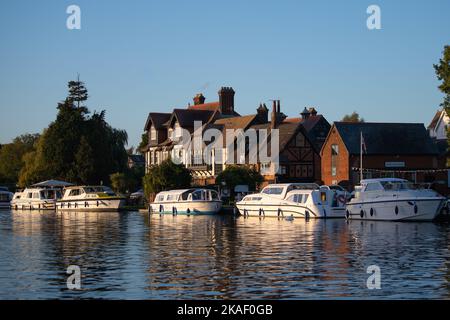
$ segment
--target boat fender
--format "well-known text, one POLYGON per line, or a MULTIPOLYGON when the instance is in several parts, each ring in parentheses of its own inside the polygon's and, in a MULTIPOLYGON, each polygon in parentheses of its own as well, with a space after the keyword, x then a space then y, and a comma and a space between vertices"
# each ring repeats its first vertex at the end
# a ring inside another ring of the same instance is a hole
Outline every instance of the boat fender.
POLYGON ((398 215, 399 211, 399 209, 397 205, 395 208, 395 214, 398 215))
POLYGON ((88 205, 88 203, 86 202, 84 204, 86 208, 88 205))
POLYGON ((416 203, 414 206, 414 213, 417 214, 418 212, 418 207, 416 203))
POLYGON ((362 209, 360 212, 360 217, 363 218, 364 216, 364 212, 362 209))
POLYGON ((163 205, 160 205, 159 210, 159 211, 161 214, 164 210, 163 205))
POLYGON ((370 210, 370 216, 373 216, 374 214, 374 210, 372 207, 370 210))
POLYGON ((350 218, 350 214, 349 210, 346 210, 346 219, 349 219, 350 218))
POLYGON ((177 209, 174 207, 172 207, 172 212, 174 216, 177 215, 177 209))
POLYGON ((186 212, 189 214, 191 212, 189 208, 188 208, 186 212))
POLYGON ((308 220, 309 220, 310 216, 309 210, 308 212, 306 209, 305 214, 305 219, 308 220))
POLYGON ((279 208, 278 207, 278 212, 277 213, 278 217, 284 217, 284 215, 281 209, 279 208))
POLYGON ((97 201, 96 204, 97 208, 99 205, 99 201, 97 201))
POLYGON ((248 217, 248 213, 247 209, 244 209, 243 211, 243 215, 244 217, 248 217))
POLYGON ((265 215, 264 212, 264 211, 261 207, 259 210, 259 216, 265 215))
POLYGON ((78 207, 78 203, 76 202, 74 205, 75 209, 76 208, 78 207))
POLYGON ((325 209, 323 210, 324 218, 328 217, 327 216, 327 213, 325 209))
POLYGON ((69 202, 68 204, 68 208, 71 208, 71 203, 69 202))

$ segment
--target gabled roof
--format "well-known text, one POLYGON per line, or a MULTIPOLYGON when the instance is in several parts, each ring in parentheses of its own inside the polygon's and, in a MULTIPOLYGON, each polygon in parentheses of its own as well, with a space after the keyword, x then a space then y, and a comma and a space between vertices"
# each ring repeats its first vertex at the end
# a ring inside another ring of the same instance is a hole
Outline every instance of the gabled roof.
POLYGON ((369 123, 335 122, 334 125, 343 141, 347 149, 350 154, 360 154, 360 137, 361 131, 366 147, 366 154, 395 155, 437 154, 437 150, 426 130, 423 124, 417 123, 369 123))
POLYGON ((427 128, 430 129, 435 129, 437 126, 442 114, 443 110, 438 110, 435 114, 432 120, 428 126, 427 128))
POLYGON ((209 122, 212 117, 215 113, 214 111, 205 110, 185 109, 174 109, 172 114, 170 118, 166 123, 166 125, 170 125, 175 118, 178 121, 181 127, 194 127, 194 121, 200 121, 204 124, 209 122))
POLYGON ((159 129, 163 127, 165 122, 167 122, 171 116, 171 113, 160 113, 151 112, 148 116, 145 126, 144 131, 148 131, 152 123, 154 125, 156 129, 159 129))
POLYGON ((225 129, 241 129, 245 130, 255 119, 258 116, 255 114, 253 115, 248 115, 244 116, 234 117, 221 118, 215 121, 214 124, 219 125, 221 125, 225 127, 225 129))

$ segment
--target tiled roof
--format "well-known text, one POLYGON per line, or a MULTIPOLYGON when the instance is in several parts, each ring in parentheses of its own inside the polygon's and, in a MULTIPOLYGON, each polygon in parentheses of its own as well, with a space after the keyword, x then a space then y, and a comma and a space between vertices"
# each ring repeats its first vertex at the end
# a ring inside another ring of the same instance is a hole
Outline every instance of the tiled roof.
POLYGON ((347 149, 350 154, 360 154, 360 133, 362 132, 368 154, 397 155, 437 154, 437 150, 426 130, 423 124, 415 123, 362 123, 340 122, 335 122, 334 125, 339 133, 347 149))
POLYGON ((435 129, 441 116, 442 112, 442 110, 438 110, 435 114, 431 122, 428 126, 428 129, 435 129))
POLYGON ((181 127, 194 127, 194 121, 201 121, 203 124, 208 123, 215 112, 213 111, 206 110, 178 109, 174 109, 172 115, 169 120, 166 124, 168 124, 173 121, 174 116, 179 123, 181 127))
POLYGON ((220 103, 218 102, 210 102, 212 103, 207 103, 196 105, 192 105, 187 108, 190 110, 206 110, 213 111, 217 110, 220 106, 220 103))
POLYGON ((164 123, 168 121, 171 116, 171 113, 160 113, 150 112, 145 125, 144 131, 148 131, 152 122, 156 129, 159 129, 163 127, 164 123))
POLYGON ((222 125, 227 129, 246 129, 257 116, 256 114, 252 115, 249 115, 237 117, 233 117, 221 118, 215 121, 214 124, 218 125, 222 125))

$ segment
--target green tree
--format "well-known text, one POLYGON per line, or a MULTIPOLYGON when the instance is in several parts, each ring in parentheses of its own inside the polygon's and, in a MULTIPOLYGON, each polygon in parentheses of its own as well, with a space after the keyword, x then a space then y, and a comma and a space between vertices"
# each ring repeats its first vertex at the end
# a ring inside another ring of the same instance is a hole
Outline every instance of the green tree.
POLYGON ((161 191, 176 189, 186 188, 190 187, 192 181, 192 177, 189 170, 185 166, 181 164, 177 164, 173 163, 170 159, 164 161, 159 165, 151 167, 148 173, 144 176, 143 180, 144 192, 147 197, 152 194, 155 194, 161 191))
POLYGON ((365 122, 365 120, 361 117, 360 116, 355 110, 353 113, 349 115, 345 115, 342 119, 341 121, 346 122, 355 122, 353 123, 361 122, 365 122))
POLYGON ((75 159, 76 166, 75 169, 75 174, 71 181, 75 181, 81 184, 87 185, 96 183, 95 178, 96 180, 95 171, 95 166, 93 154, 93 151, 87 139, 82 135, 80 142, 77 153, 76 152, 75 159))
POLYGON ((147 147, 149 142, 148 138, 148 134, 147 133, 143 133, 141 137, 141 142, 138 147, 137 150, 140 154, 143 154, 144 152, 143 150, 147 147))
POLYGON ((80 108, 84 108, 87 113, 87 109, 81 104, 86 101, 87 101, 88 97, 88 92, 86 88, 84 82, 79 81, 79 75, 77 81, 69 81, 68 84, 68 92, 69 90, 68 99, 70 100, 77 103, 77 107, 80 108))
MULTIPOLYGON (((438 87, 440 91, 444 94, 444 99, 441 105, 444 109, 450 118, 450 46, 446 45, 443 51, 443 55, 438 64, 435 64, 434 67, 437 77, 441 82, 441 83, 438 87)), ((447 130, 447 140, 449 147, 448 152, 450 149, 450 126, 447 130)), ((450 159, 447 157, 447 164, 450 165, 450 159)))
POLYGON ((106 111, 96 112, 90 116, 87 107, 79 104, 87 100, 87 91, 80 81, 70 81, 69 86, 69 96, 62 102, 58 104, 58 113, 55 121, 50 124, 40 139, 39 144, 33 157, 28 157, 20 178, 20 185, 27 184, 43 179, 59 179, 74 182, 96 184, 109 182, 110 174, 116 172, 124 172, 127 167, 127 153, 125 149, 128 137, 125 131, 112 128, 105 120, 106 111), (79 107, 73 103, 78 102, 79 107))
POLYGON ((226 169, 219 174, 216 179, 216 183, 221 184, 225 184, 230 190, 231 199, 234 200, 234 190, 237 185, 248 185, 250 190, 255 190, 264 180, 261 174, 253 168, 249 168, 245 166, 235 165, 227 166, 226 169))
POLYGON ((3 145, 0 151, 0 182, 5 182, 13 184, 17 183, 19 178, 19 174, 25 163, 23 158, 25 154, 34 150, 36 142, 39 138, 39 134, 25 134, 15 138, 10 144, 3 145))

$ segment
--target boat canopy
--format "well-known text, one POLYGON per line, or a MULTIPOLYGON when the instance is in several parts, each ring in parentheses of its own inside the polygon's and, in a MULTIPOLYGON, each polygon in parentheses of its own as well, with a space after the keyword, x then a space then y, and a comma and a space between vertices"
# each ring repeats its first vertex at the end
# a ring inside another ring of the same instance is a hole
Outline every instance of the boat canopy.
POLYGON ((71 186, 73 186, 73 184, 64 181, 54 180, 48 180, 46 181, 40 182, 32 185, 32 187, 41 188, 63 188, 71 186))

